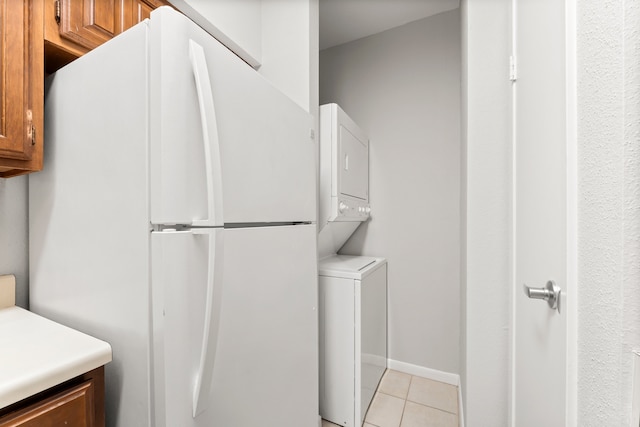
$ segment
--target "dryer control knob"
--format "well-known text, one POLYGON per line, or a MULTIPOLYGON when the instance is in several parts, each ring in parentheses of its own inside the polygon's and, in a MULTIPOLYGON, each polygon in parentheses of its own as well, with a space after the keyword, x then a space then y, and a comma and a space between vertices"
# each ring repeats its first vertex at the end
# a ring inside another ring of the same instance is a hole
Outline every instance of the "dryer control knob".
POLYGON ((366 207, 365 208, 365 212, 366 214, 370 214, 371 210, 372 209, 368 206, 366 207))
POLYGON ((344 202, 340 202, 339 205, 339 211, 342 213, 344 213, 345 209, 346 211, 348 207, 344 202))

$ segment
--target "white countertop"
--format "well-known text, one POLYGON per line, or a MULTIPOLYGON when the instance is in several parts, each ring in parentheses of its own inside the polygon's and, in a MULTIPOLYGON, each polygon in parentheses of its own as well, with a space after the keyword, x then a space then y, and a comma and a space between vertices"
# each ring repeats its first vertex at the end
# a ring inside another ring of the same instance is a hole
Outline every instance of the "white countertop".
POLYGON ((16 306, 0 309, 0 409, 106 364, 113 359, 110 344, 64 326, 16 306))

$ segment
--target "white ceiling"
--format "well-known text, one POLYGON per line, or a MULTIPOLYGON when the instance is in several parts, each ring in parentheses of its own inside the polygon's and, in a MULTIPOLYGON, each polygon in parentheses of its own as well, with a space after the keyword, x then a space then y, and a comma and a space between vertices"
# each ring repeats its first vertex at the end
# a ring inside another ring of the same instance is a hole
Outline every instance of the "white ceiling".
POLYGON ((319 44, 321 50, 374 34, 414 21, 459 7, 459 0, 319 0, 320 39, 319 44))

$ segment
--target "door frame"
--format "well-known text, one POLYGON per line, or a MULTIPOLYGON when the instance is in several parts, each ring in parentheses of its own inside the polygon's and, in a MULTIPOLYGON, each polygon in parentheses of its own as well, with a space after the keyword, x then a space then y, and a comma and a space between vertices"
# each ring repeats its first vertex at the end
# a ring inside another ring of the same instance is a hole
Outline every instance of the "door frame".
POLYGON ((567 186, 567 202, 566 206, 567 218, 567 292, 565 300, 569 302, 566 306, 567 310, 567 330, 566 357, 567 369, 566 421, 565 426, 570 427, 577 427, 577 390, 578 370, 577 365, 578 303, 578 176, 577 93, 577 0, 565 0, 565 4, 566 96, 567 186))
MULTIPOLYGON (((561 303, 566 312, 567 319, 566 342, 566 366, 565 427, 577 427, 577 331, 578 257, 578 182, 577 98, 577 0, 565 0, 565 92, 566 108, 565 112, 566 138, 566 280, 561 303)), ((511 206, 510 243, 511 247, 510 274, 512 279, 510 321, 511 329, 510 388, 509 417, 511 426, 515 427, 516 414, 514 409, 517 397, 515 391, 516 325, 516 299, 521 291, 521 285, 516 282, 516 177, 516 103, 517 91, 516 86, 512 84, 511 117, 511 206)), ((518 0, 511 0, 511 58, 517 58, 517 12, 518 0)))

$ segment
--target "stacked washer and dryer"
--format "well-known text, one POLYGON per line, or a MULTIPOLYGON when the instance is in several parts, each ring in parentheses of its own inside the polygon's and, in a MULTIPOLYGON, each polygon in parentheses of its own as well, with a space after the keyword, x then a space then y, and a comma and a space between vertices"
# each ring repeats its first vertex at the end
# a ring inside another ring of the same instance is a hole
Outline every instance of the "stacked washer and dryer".
POLYGON ((327 104, 320 107, 320 178, 319 233, 318 240, 319 250, 320 396, 320 411, 322 418, 344 427, 360 427, 387 365, 387 264, 385 259, 376 257, 337 255, 338 251, 361 224, 370 218, 371 210, 369 203, 369 141, 362 129, 336 104, 327 104))

